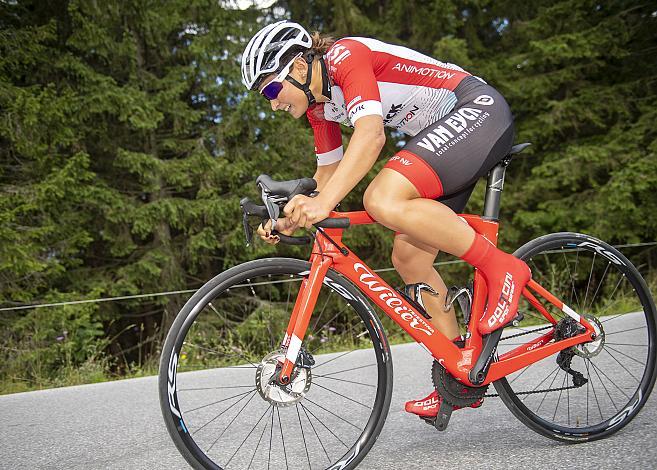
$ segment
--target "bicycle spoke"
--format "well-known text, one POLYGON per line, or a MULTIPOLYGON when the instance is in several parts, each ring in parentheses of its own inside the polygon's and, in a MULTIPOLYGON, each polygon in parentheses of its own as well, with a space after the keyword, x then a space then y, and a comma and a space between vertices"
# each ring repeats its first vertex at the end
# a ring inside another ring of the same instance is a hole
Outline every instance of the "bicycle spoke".
MULTIPOLYGON (((596 254, 594 251, 593 256, 590 272, 588 280, 587 285, 585 296, 583 303, 583 307, 585 307, 588 294, 594 266, 597 252, 596 254)), ((584 311, 582 310, 581 309, 581 305, 580 307, 580 311, 584 311)))
POLYGON ((320 367, 331 362, 351 353, 355 352, 355 350, 351 350, 341 354, 329 360, 319 364, 313 367, 313 370, 315 370, 320 367))
POLYGON ((230 458, 226 464, 225 466, 228 467, 228 466, 232 460, 242 447, 262 420, 266 414, 270 410, 273 405, 270 405, 265 411, 260 418, 252 428, 244 439, 240 445, 230 458))
POLYGON ((511 380, 512 381, 508 383, 511 385, 512 384, 521 376, 531 367, 531 365, 526 367, 519 374, 511 380))
POLYGON ((631 373, 613 354, 608 350, 610 348, 604 348, 603 350, 609 354, 612 359, 618 363, 626 372, 638 382, 640 382, 640 380, 631 373))
POLYGON ((597 372, 595 373, 600 373, 605 377, 606 377, 609 382, 616 387, 616 389, 620 391, 629 401, 630 397, 604 372, 601 368, 597 366, 591 361, 590 360, 590 365, 595 369, 593 370, 597 372))
POLYGON ((643 326, 640 327, 632 328, 624 330, 616 331, 610 333, 606 332, 605 333, 605 337, 607 337, 614 334, 623 333, 638 330, 643 330, 647 328, 643 326))
POLYGON ((330 457, 328 454, 325 447, 320 438, 318 433, 308 415, 308 413, 306 409, 302 405, 302 408, 307 419, 317 438, 320 445, 325 453, 325 454, 330 465, 331 461, 330 457))
POLYGON ((196 391, 207 390, 224 389, 245 388, 252 388, 253 390, 253 384, 248 384, 250 385, 228 386, 208 387, 192 388, 182 389, 178 389, 177 392, 188 391, 196 391))
POLYGON ((269 470, 270 466, 271 458, 271 453, 273 436, 274 418, 274 411, 272 407, 271 419, 270 430, 270 437, 268 451, 268 462, 267 469, 269 470))
POLYGON ((321 420, 308 408, 303 405, 303 403, 300 403, 303 409, 307 411, 312 416, 330 433, 343 445, 347 448, 349 448, 349 446, 342 441, 339 437, 324 424, 323 420, 321 420))
MULTIPOLYGON (((247 468, 251 468, 254 459, 267 427, 268 423, 265 423, 265 426, 264 426, 261 434, 253 454, 247 468)), ((273 404, 270 408, 272 416, 273 416, 273 404)))
POLYGON ((325 374, 320 377, 326 377, 338 374, 355 370, 357 370, 369 367, 377 366, 377 364, 367 364, 369 365, 360 366, 348 369, 346 369, 339 371, 333 372, 326 374, 325 374))
MULTIPOLYGON (((248 396, 245 393, 245 395, 220 413, 205 424, 199 428, 193 431, 193 433, 190 429, 190 435, 192 435, 196 434, 206 427, 235 406, 248 396)), ((254 391, 252 391, 248 393, 252 393, 254 391)))
MULTIPOLYGON (((548 391, 546 391, 543 396, 543 398, 540 403, 537 409, 536 408, 536 412, 537 414, 542 405, 548 394, 548 391)), ((551 388, 559 374, 559 372, 558 370, 548 387, 549 388, 551 388)))
POLYGON ((233 350, 233 353, 221 352, 213 349, 200 346, 188 342, 184 342, 184 345, 193 347, 222 357, 227 356, 233 356, 237 355, 246 361, 250 364, 255 368, 258 366, 255 364, 240 352, 233 350))
POLYGON ((590 304, 590 309, 592 309, 596 298, 600 288, 603 283, 605 277, 612 262, 608 262, 603 274, 599 282, 597 287, 590 304))
POLYGON ((605 343, 605 347, 626 357, 631 360, 643 366, 646 364, 639 361, 633 357, 628 355, 617 349, 610 346, 609 347, 609 343, 605 343))
POLYGON ((354 384, 365 386, 373 388, 376 388, 376 386, 371 384, 367 384, 360 382, 353 381, 329 376, 319 375, 313 375, 313 379, 319 378, 323 378, 354 384))
POLYGON ((598 378, 613 405, 617 412, 618 408, 615 403, 613 399, 606 386, 602 380, 598 371, 595 366, 589 358, 588 361, 593 370, 598 378))
POLYGON ((224 434, 230 427, 233 423, 255 396, 258 393, 254 393, 249 399, 242 407, 235 417, 233 418, 220 434, 217 438, 207 450, 206 453, 209 453, 212 448, 221 438, 224 434))
POLYGON ((348 397, 340 393, 328 388, 321 385, 322 384, 315 383, 315 385, 321 388, 331 392, 344 398, 348 400, 358 404, 364 407, 369 410, 373 409, 369 406, 358 401, 348 397))
POLYGON ((343 421, 357 429, 361 432, 363 431, 361 428, 342 417, 329 410, 315 402, 310 399, 306 396, 305 399, 309 402, 325 411, 343 421))
MULTIPOLYGON (((616 291, 620 285, 626 278, 625 274, 623 273, 620 278, 613 290, 611 295, 609 297, 610 300, 607 302, 607 305, 612 305, 613 303, 611 300, 613 297, 616 291)), ((622 315, 623 314, 619 314, 614 317, 611 318, 603 321, 600 323, 606 323, 604 322, 610 321, 622 315)), ((602 313, 606 311, 607 307, 601 311, 597 316, 601 316, 602 313)))
POLYGON ((303 433, 303 429, 300 416, 298 404, 296 404, 295 407, 297 412, 299 423, 301 430, 302 436, 304 443, 304 447, 306 452, 308 464, 310 469, 312 469, 312 465, 311 464, 308 450, 304 432, 303 433))
POLYGON ((568 422, 568 426, 570 426, 571 419, 570 416, 570 389, 567 389, 567 410, 568 422))
POLYGON ((568 374, 566 374, 568 373, 564 374, 564 378, 562 382, 561 389, 558 398, 555 408, 554 414, 552 419, 555 420, 559 405, 563 390, 563 388, 565 385, 568 374))
POLYGON ((238 366, 226 366, 218 365, 214 366, 202 365, 197 365, 193 366, 183 365, 184 366, 179 365, 177 372, 183 372, 188 369, 193 370, 205 369, 205 370, 228 369, 236 369, 249 370, 257 368, 257 366, 246 365, 238 366), (180 370, 182 366, 185 370, 180 370))
POLYGON ((194 411, 214 405, 231 399, 240 396, 247 395, 250 393, 254 392, 256 389, 253 387, 251 390, 223 399, 204 405, 188 410, 183 411, 183 414, 190 413, 194 411))
POLYGON ((565 252, 562 250, 561 252, 562 254, 567 267, 571 283, 572 288, 570 293, 569 304, 570 305, 572 305, 573 295, 574 294, 576 302, 579 304, 579 300, 577 299, 577 295, 574 282, 573 276, 570 270, 570 266, 565 255, 565 252))
MULTIPOLYGON (((536 385, 532 391, 532 392, 537 390, 541 384, 542 385, 558 368, 559 370, 559 366, 557 366, 550 372, 548 374, 543 380, 536 385)), ((531 395, 527 394, 522 399, 523 403, 525 399, 531 395)))
POLYGON ((281 438, 283 445, 283 451, 285 460, 286 468, 287 469, 289 470, 287 456, 286 454, 285 443, 282 428, 282 423, 280 417, 280 412, 278 408, 276 406, 276 410, 279 423, 279 427, 281 438))
MULTIPOLYGON (((605 419, 604 418, 602 414, 601 408, 594 385, 592 380, 589 380, 594 397, 596 401, 600 416, 601 419, 605 419)), ((587 360, 585 363, 586 364, 587 374, 590 378, 589 365, 590 361, 587 360)))
POLYGON ((332 290, 330 294, 325 297, 327 297, 321 310, 319 315, 318 315, 316 320, 314 323, 313 327, 311 327, 310 331, 316 331, 315 329, 319 323, 320 320, 325 311, 330 299, 333 292, 332 293, 332 290))
POLYGON ((639 344, 625 343, 621 343, 605 342, 605 345, 623 346, 638 347, 647 347, 650 345, 644 344, 639 344))

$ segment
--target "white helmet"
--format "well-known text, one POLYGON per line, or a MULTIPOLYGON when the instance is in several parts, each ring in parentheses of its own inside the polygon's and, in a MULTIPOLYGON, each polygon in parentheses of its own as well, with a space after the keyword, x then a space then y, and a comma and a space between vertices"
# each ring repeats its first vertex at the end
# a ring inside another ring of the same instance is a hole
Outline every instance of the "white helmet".
POLYGON ((310 34, 299 24, 285 20, 264 27, 249 41, 243 53, 241 62, 242 82, 249 90, 255 89, 266 75, 279 71, 284 64, 281 59, 286 56, 289 61, 291 55, 308 50, 312 44, 310 34))

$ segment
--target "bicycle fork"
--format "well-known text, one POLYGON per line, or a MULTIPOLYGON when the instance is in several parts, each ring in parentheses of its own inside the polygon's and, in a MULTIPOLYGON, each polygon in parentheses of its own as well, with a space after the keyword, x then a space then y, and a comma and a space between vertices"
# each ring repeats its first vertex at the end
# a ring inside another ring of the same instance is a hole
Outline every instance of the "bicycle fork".
POLYGON ((302 343, 312 315, 325 276, 328 270, 333 265, 333 259, 329 256, 314 255, 312 259, 311 269, 308 276, 304 278, 301 284, 282 346, 287 349, 284 363, 278 378, 278 382, 283 385, 288 385, 301 348, 302 343))

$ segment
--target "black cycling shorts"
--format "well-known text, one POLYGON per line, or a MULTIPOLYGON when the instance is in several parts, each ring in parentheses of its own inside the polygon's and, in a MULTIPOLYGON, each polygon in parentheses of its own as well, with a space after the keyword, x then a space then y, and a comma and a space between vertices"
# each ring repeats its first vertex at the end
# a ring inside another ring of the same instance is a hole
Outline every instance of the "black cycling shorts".
POLYGON ((511 149, 514 137, 513 117, 508 105, 502 95, 493 88, 474 77, 465 77, 454 90, 457 102, 453 110, 417 134, 394 156, 384 166, 400 173, 413 183, 422 197, 437 200, 445 204, 458 213, 462 212, 479 178, 486 175, 511 149))

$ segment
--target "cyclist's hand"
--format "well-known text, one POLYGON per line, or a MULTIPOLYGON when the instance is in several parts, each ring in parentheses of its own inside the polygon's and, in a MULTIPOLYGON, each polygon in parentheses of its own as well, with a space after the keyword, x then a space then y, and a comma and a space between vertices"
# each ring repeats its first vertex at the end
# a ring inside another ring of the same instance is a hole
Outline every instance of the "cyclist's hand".
POLYGON ((310 228, 313 224, 321 221, 328 217, 330 212, 330 208, 325 207, 319 198, 313 198, 302 195, 297 195, 290 200, 286 205, 283 210, 292 223, 299 227, 310 228))
MULTIPOLYGON (((260 224, 257 229, 257 233, 264 242, 270 244, 274 245, 280 242, 280 238, 276 235, 272 235, 271 224, 271 220, 268 220, 264 226, 260 224)), ((276 228, 277 226, 277 231, 285 235, 291 235, 298 227, 294 225, 288 219, 284 218, 281 218, 277 220, 276 228)))

